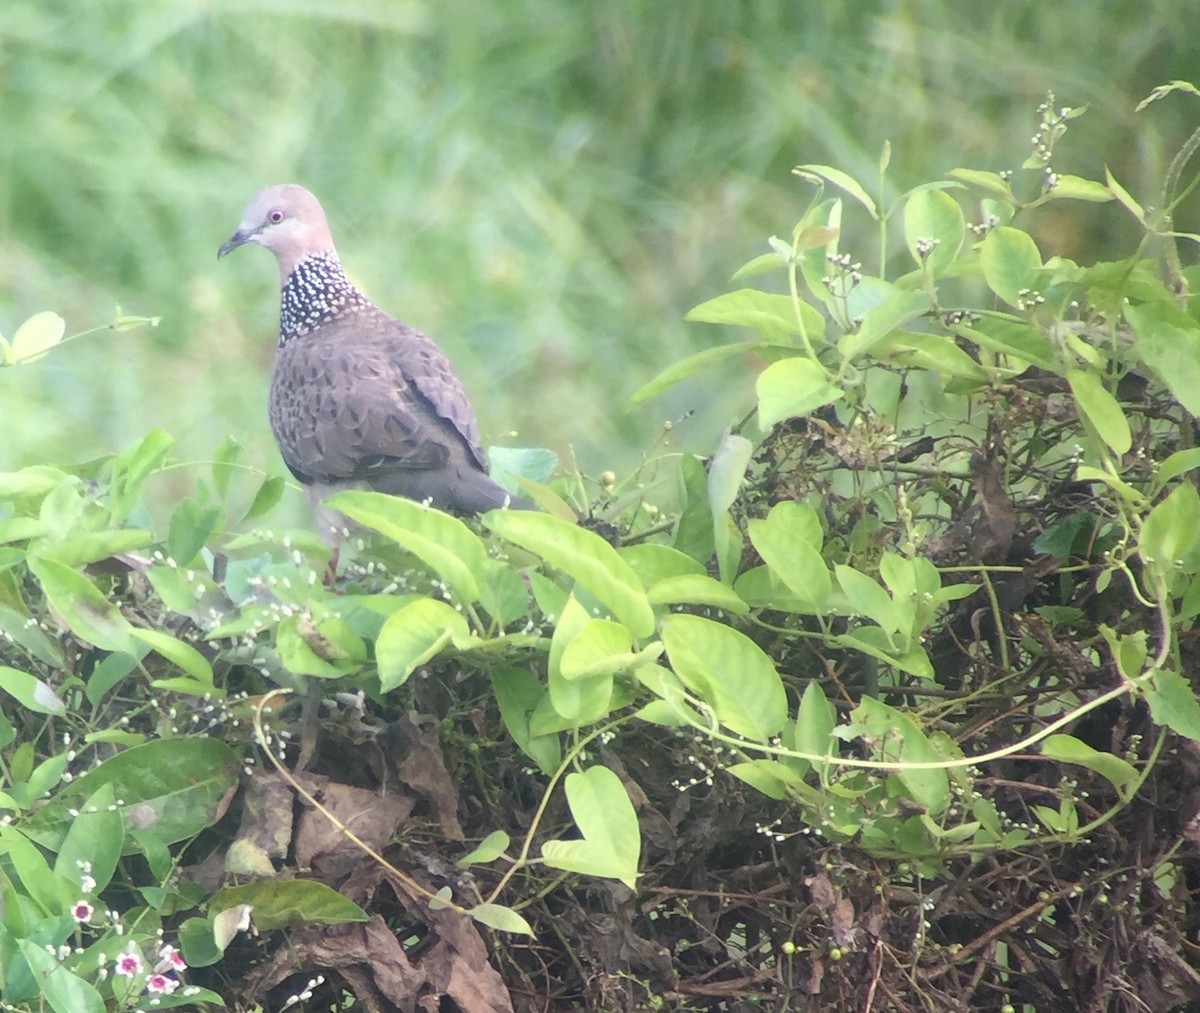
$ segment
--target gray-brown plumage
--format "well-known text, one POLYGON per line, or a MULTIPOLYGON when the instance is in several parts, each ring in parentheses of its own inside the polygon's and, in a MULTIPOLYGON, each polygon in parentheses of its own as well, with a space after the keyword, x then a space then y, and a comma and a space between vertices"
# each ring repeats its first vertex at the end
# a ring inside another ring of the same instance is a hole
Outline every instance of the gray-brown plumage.
POLYGON ((329 523, 317 504, 330 492, 345 488, 372 489, 417 500, 457 514, 470 514, 504 506, 530 510, 533 505, 510 495, 487 476, 487 460, 471 405, 444 352, 428 337, 380 310, 348 281, 338 258, 324 213, 317 199, 303 187, 289 184, 269 187, 253 197, 236 232, 218 251, 219 258, 246 242, 263 246, 275 253, 281 273, 280 337, 269 402, 270 423, 288 469, 308 488, 322 524, 329 523))

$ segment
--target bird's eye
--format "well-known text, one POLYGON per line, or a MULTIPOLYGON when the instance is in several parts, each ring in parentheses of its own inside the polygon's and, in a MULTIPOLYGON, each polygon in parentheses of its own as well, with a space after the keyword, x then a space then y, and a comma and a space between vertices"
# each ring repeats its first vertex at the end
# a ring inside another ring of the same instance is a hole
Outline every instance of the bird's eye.
POLYGON ((284 212, 280 209, 272 209, 268 215, 268 221, 273 224, 277 224, 283 221, 285 217, 284 212))

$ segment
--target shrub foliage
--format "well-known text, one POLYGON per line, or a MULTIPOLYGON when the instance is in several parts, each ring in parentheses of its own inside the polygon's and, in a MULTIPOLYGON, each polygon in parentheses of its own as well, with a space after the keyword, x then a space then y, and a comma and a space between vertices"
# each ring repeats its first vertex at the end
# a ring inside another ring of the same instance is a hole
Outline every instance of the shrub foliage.
MULTIPOLYGON (((742 388, 748 412, 705 460, 656 448, 635 475, 522 480, 544 513, 491 512, 475 524, 375 493, 341 493, 334 505, 368 533, 332 588, 322 581, 329 551, 311 534, 268 526, 284 481, 252 473, 228 439, 163 525, 145 516, 140 492, 172 463, 170 436, 154 431, 126 452, 74 469, 40 466, 0 475, 0 745, 7 782, 0 796, 0 984, 10 1008, 67 1011, 214 1006, 490 1010, 1172 1009, 1200 995, 1194 955, 1197 862, 1195 617, 1199 614, 1200 316, 1170 220, 1191 148, 1176 161, 1159 208, 1145 209, 1110 175, 1092 180, 1053 172, 1054 147, 1079 111, 1043 105, 1035 149, 1018 175, 959 168, 882 207, 873 182, 818 164, 795 169, 810 202, 793 231, 735 274, 735 289, 695 308, 690 318, 738 332, 644 385, 634 400, 649 400, 683 379, 742 388), (1126 260, 1083 265, 1041 253, 1026 223, 1055 200, 1112 204, 1138 221, 1145 240, 1126 260)), ((63 336, 61 319, 42 313, 0 346, 6 364, 27 369, 63 336)), ((513 471, 541 475, 543 453, 505 454, 513 471)))

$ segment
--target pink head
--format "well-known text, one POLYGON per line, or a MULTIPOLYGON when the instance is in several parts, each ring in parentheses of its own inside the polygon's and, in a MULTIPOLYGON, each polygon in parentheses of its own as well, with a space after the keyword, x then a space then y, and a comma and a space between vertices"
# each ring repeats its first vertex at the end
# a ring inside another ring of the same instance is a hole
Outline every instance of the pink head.
POLYGON ((282 280, 286 281, 299 262, 312 254, 334 254, 335 250, 324 211, 316 198, 306 189, 296 184, 283 184, 266 188, 257 193, 247 207, 237 231, 219 248, 218 257, 222 257, 239 246, 249 243, 260 245, 272 251, 278 260, 282 280))

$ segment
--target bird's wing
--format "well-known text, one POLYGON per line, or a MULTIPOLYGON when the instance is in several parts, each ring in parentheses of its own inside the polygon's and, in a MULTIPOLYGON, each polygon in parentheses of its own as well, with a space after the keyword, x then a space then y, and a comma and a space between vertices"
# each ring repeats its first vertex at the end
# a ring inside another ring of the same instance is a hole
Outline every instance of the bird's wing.
POLYGON ((420 397, 424 399, 437 417, 448 423, 461 439, 469 455, 482 470, 487 471, 487 458, 482 444, 476 417, 463 387, 446 356, 433 341, 420 332, 405 327, 403 339, 389 346, 391 363, 395 373, 402 375, 420 397))
POLYGON ((396 340, 376 340, 369 334, 326 334, 295 339, 281 347, 272 383, 270 407, 271 422, 287 466, 303 481, 368 479, 391 470, 436 470, 464 454, 483 470, 487 466, 471 407, 446 358, 430 340, 414 331, 396 340))

